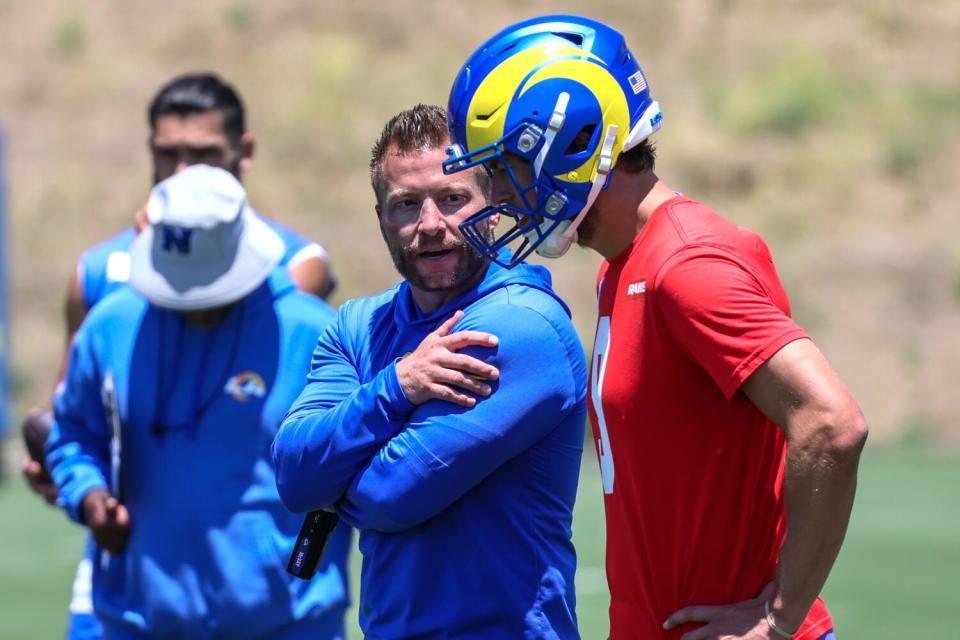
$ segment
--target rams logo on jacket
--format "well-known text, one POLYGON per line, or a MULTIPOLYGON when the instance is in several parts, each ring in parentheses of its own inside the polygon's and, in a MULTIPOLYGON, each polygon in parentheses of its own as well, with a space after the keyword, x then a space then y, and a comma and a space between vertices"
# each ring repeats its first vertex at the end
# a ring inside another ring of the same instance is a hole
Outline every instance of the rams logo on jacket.
POLYGON ((263 398, 266 393, 266 386, 262 377, 254 372, 243 372, 232 377, 228 380, 223 390, 235 399, 242 402, 246 401, 251 397, 263 398))

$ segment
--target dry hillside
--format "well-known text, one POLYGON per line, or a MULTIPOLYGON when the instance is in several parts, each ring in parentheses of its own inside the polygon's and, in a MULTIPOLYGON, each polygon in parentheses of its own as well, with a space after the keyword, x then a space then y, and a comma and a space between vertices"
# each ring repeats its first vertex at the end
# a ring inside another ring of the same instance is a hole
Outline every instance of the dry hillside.
MULTIPOLYGON (((259 136, 258 162, 245 179, 255 206, 324 242, 333 254, 341 281, 339 299, 376 292, 397 279, 379 237, 366 175, 367 152, 385 118, 419 101, 443 103, 459 63, 485 37, 509 22, 545 11, 576 11, 609 21, 624 30, 665 112, 658 173, 671 185, 767 236, 799 317, 853 388, 874 428, 873 442, 927 440, 960 443, 960 365, 960 5, 951 0, 762 1, 720 0, 547 2, 402 0, 375 2, 212 0, 205 2, 0 0, 0 126, 7 132, 11 191, 8 258, 13 266, 13 339, 18 411, 45 400, 61 351, 60 300, 79 251, 125 225, 148 192, 145 104, 159 84, 183 70, 213 69, 234 82, 246 98, 252 130, 259 136)), ((559 290, 572 303, 579 330, 589 346, 592 334, 595 256, 579 250, 552 265, 559 290)))

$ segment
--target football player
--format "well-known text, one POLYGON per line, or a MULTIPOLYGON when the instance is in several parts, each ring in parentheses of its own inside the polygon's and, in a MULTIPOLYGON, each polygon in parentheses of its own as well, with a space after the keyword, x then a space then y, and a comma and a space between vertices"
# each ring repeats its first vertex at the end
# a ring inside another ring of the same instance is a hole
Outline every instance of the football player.
POLYGON ((444 168, 451 173, 482 165, 494 176, 494 203, 462 222, 463 234, 486 256, 511 267, 532 252, 559 258, 576 242, 604 257, 597 281, 599 312, 592 360, 589 404, 605 498, 611 638, 829 638, 833 622, 819 595, 841 546, 853 502, 859 456, 867 434, 865 421, 851 394, 806 333, 791 317, 789 303, 763 238, 666 185, 654 172, 655 151, 648 138, 660 128, 663 116, 640 65, 618 31, 594 20, 573 16, 543 16, 512 25, 487 40, 467 60, 454 81, 449 100, 452 147, 444 168), (501 233, 492 237, 483 230, 499 216, 501 233))

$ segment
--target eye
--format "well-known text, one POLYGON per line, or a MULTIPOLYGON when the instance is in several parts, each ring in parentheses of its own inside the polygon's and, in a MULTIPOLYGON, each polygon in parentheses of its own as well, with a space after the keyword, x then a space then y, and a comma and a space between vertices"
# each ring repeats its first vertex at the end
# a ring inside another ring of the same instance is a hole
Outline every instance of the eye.
POLYGON ((505 167, 501 159, 495 158, 485 162, 483 165, 487 172, 491 174, 498 173, 505 171, 505 167))
POLYGON ((180 154, 176 148, 166 147, 161 147, 153 146, 153 155, 159 160, 168 161, 176 160, 180 154))
POLYGON ((225 155, 224 149, 215 146, 209 147, 199 147, 190 150, 190 164, 197 164, 201 163, 213 165, 219 165, 225 155))
POLYGON ((413 215, 418 213, 421 206, 420 200, 412 197, 402 197, 388 201, 386 209, 391 215, 413 215))

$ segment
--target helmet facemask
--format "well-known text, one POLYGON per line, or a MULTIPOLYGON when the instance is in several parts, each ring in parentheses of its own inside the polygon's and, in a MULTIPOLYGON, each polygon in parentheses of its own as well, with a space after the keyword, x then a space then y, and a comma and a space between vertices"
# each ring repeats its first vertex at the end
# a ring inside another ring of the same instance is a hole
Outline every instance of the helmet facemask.
MULTIPOLYGON (((611 150, 616 139, 617 126, 611 125, 605 138, 596 177, 586 202, 569 200, 565 186, 542 168, 564 124, 569 95, 561 92, 554 110, 546 125, 528 119, 519 123, 497 141, 468 153, 455 143, 446 149, 450 158, 444 162, 444 170, 447 174, 482 165, 496 183, 498 174, 506 176, 512 189, 512 196, 483 209, 462 223, 460 227, 464 237, 492 260, 509 268, 524 260, 533 250, 543 257, 554 258, 562 256, 576 240, 576 229, 598 193, 606 184, 608 171, 612 163, 611 150), (495 215, 513 223, 506 231, 490 236, 488 218, 495 215), (502 260, 499 253, 506 247, 513 249, 509 261, 502 260)), ((595 146, 595 140, 581 141, 575 146, 567 134, 569 156, 595 146)), ((590 128, 587 136, 595 139, 597 132, 590 128)))

